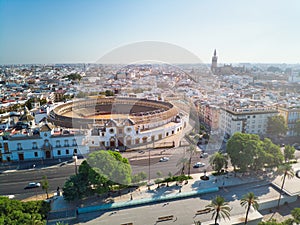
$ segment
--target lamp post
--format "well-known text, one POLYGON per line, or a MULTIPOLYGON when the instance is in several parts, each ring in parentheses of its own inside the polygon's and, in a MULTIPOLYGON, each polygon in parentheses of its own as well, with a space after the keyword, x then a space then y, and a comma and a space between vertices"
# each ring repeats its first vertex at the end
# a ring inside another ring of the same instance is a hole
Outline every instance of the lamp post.
POLYGON ((74 157, 72 157, 75 163, 75 174, 77 175, 78 174, 77 169, 77 155, 74 151, 73 156, 74 157))

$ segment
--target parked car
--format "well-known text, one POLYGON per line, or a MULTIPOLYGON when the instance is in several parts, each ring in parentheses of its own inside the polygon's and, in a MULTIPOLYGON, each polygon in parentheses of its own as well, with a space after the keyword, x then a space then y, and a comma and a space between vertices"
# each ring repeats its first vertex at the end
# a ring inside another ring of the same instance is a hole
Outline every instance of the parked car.
POLYGON ((208 153, 201 153, 200 156, 200 158, 207 158, 208 157, 208 153))
POLYGON ((164 162, 169 161, 169 158, 167 157, 163 157, 161 158, 160 158, 159 162, 164 162))
POLYGON ((198 168, 206 166, 205 165, 205 163, 198 162, 194 164, 193 168, 198 168))
POLYGON ((28 183, 28 185, 23 189, 30 189, 39 187, 42 185, 38 182, 32 182, 28 183))

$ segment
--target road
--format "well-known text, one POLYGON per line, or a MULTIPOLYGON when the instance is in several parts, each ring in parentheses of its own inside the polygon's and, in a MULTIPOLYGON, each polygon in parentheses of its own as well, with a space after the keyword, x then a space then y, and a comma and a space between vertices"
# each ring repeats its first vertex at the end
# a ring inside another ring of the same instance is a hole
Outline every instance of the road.
POLYGON ((210 213, 195 216, 195 212, 205 208, 217 194, 223 196, 232 208, 231 217, 245 213, 245 208, 240 206, 240 198, 246 193, 250 191, 254 192, 256 196, 261 196, 269 192, 269 185, 263 183, 259 186, 257 184, 247 184, 236 187, 227 188, 226 190, 221 190, 217 193, 212 193, 199 196, 193 198, 181 199, 177 201, 171 201, 167 203, 163 202, 164 203, 151 204, 143 206, 121 209, 114 211, 86 213, 79 215, 78 224, 94 225, 99 224, 105 225, 114 224, 121 224, 133 222, 133 224, 139 225, 146 224, 158 224, 157 221, 158 217, 173 215, 174 219, 173 220, 161 222, 166 225, 171 224, 194 224, 193 221, 210 221, 212 214, 210 213))
MULTIPOLYGON (((6 173, 0 174, 0 195, 15 195, 15 199, 24 199, 36 195, 45 193, 41 187, 37 188, 24 190, 24 187, 30 182, 40 182, 45 174, 50 184, 49 193, 55 192, 58 187, 62 188, 67 178, 75 172, 74 162, 61 167, 57 166, 48 168, 39 168, 6 173)), ((189 157, 184 148, 180 147, 181 148, 172 149, 150 150, 150 178, 153 179, 158 178, 157 173, 158 171, 162 172, 163 176, 168 176, 169 171, 173 174, 180 174, 181 165, 177 165, 180 158, 189 157), (169 161, 165 162, 159 162, 159 158, 164 157, 169 157, 169 161)), ((138 151, 122 153, 123 157, 128 158, 132 168, 133 174, 141 172, 145 172, 148 178, 149 170, 149 153, 147 150, 140 153, 138 151)), ((191 173, 199 173, 205 169, 209 172, 208 162, 208 158, 204 159, 199 159, 199 153, 198 153, 192 157, 191 173), (199 161, 204 162, 207 167, 197 168, 192 168, 192 164, 199 161)), ((185 172, 187 173, 188 169, 186 167, 185 172)))
POLYGON ((63 167, 46 168, 42 169, 20 170, 20 171, 4 173, 0 175, 0 181, 1 179, 0 188, 0 195, 15 195, 15 199, 24 199, 32 196, 41 194, 45 193, 41 187, 37 188, 29 189, 24 190, 24 187, 30 182, 40 182, 45 174, 50 184, 49 193, 57 191, 57 187, 62 188, 66 179, 72 174, 74 174, 75 170, 74 165, 67 165, 63 167))

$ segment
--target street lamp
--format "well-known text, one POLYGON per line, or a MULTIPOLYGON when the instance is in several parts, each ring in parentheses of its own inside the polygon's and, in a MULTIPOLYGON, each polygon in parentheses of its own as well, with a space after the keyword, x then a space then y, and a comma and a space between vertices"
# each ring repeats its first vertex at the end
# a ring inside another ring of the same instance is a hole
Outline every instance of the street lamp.
POLYGON ((72 157, 75 163, 75 174, 77 175, 78 174, 77 171, 77 155, 74 151, 73 156, 74 157, 72 157))

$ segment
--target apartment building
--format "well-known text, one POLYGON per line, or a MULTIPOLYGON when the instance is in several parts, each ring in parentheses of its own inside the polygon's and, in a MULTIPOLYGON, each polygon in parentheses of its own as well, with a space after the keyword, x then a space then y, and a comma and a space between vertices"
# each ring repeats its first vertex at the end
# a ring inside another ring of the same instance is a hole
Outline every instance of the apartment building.
POLYGON ((219 124, 221 131, 230 136, 237 132, 256 134, 262 134, 262 135, 266 133, 267 127, 268 118, 273 116, 278 115, 278 111, 272 107, 258 108, 247 108, 225 107, 220 107, 220 117, 219 124))
POLYGON ((279 114, 283 116, 288 127, 287 136, 294 136, 298 135, 294 132, 294 128, 297 121, 300 120, 300 107, 294 107, 290 106, 292 107, 278 107, 279 114))

